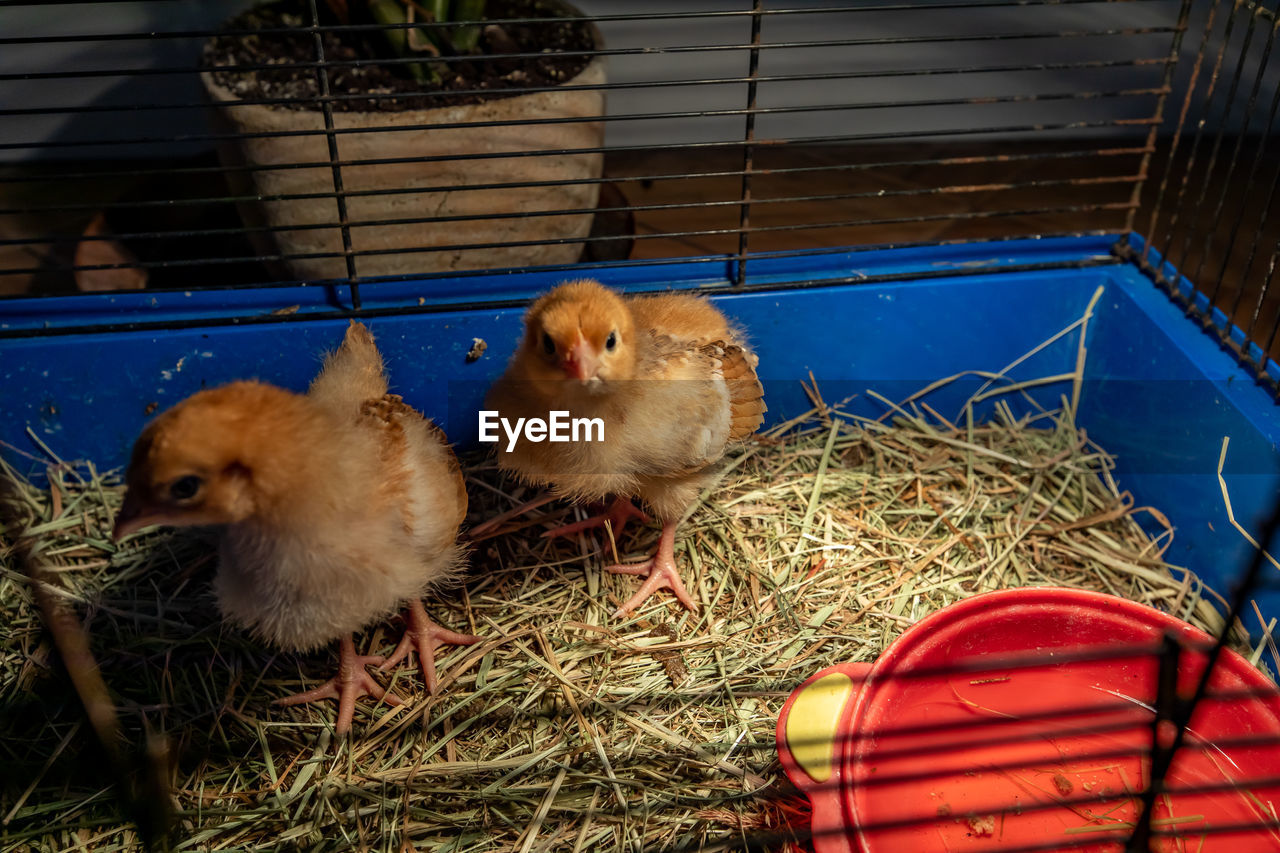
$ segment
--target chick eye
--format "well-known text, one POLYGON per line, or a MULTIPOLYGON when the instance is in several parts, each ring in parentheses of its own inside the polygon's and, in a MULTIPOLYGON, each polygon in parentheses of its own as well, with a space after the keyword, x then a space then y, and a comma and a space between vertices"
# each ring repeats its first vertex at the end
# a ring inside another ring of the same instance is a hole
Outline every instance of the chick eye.
POLYGON ((542 345, 545 352, 549 355, 554 355, 556 351, 555 343, 547 331, 542 334, 542 345))
POLYGON ((616 330, 611 332, 606 341, 605 346, 607 350, 611 351, 615 349, 617 344, 617 333, 616 330))
POLYGON ((169 487, 169 495, 172 500, 180 502, 192 499, 199 491, 203 484, 202 479, 195 475, 188 475, 175 480, 169 487))

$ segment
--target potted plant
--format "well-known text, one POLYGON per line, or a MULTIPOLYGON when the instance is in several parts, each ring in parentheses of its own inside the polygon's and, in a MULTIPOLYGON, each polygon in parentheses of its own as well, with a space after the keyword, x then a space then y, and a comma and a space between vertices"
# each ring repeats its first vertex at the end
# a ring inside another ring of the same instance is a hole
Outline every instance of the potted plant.
MULTIPOLYGON (((379 161, 339 167, 353 252, 358 277, 571 263, 577 260, 597 202, 603 157, 598 153, 537 155, 541 151, 600 149, 603 136, 604 80, 603 60, 589 54, 603 46, 599 31, 563 0, 326 0, 324 23, 344 25, 322 31, 338 162, 379 161), (535 187, 464 190, 468 185, 546 183, 535 187), (487 249, 458 249, 457 244, 516 243, 487 249), (556 210, 585 211, 580 213, 535 215, 556 210), (361 24, 401 25, 388 30, 361 24), (455 221, 410 220, 473 217, 455 221)), ((219 131, 237 136, 219 145, 234 193, 260 199, 240 207, 259 253, 283 257, 282 273, 301 280, 347 278, 334 176, 321 106, 314 33, 297 30, 312 23, 306 0, 283 0, 244 12, 206 45, 202 80, 215 104, 219 131)))

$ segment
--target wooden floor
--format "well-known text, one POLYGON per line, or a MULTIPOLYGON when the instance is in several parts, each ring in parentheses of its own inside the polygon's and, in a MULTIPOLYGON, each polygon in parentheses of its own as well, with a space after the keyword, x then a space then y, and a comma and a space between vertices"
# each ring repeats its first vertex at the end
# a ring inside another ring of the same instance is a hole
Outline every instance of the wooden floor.
MULTIPOLYGON (((1212 168, 1204 146, 1193 153, 1185 143, 1175 153, 1173 170, 1166 169, 1167 145, 1147 158, 1143 144, 1093 141, 1036 145, 988 144, 808 149, 758 152, 753 165, 747 247, 749 251, 803 250, 815 248, 1019 237, 1133 230, 1147 236, 1240 326, 1265 345, 1280 320, 1280 286, 1272 280, 1280 243, 1280 210, 1270 207, 1269 188, 1280 151, 1266 151, 1257 172, 1251 170, 1256 149, 1246 142, 1237 158, 1227 157, 1234 143, 1228 139, 1212 168)), ((675 157, 661 152, 608 163, 636 217, 630 258, 657 258, 737 252, 741 183, 742 163, 741 152, 675 157), (722 173, 713 177, 643 180, 642 175, 722 173)), ((1280 359, 1280 341, 1272 341, 1271 355, 1280 359)))
MULTIPOLYGON (((591 251, 592 259, 662 259, 738 253, 744 223, 746 251, 802 251, 816 248, 948 241, 1125 230, 1129 226, 1171 248, 1172 259, 1237 320, 1265 340, 1280 316, 1280 294, 1262 291, 1280 236, 1280 216, 1260 233, 1255 224, 1265 216, 1271 172, 1251 173, 1248 147, 1228 175, 1228 143, 1211 173, 1203 150, 1184 185, 1188 148, 1183 145, 1169 180, 1159 155, 1148 158, 1142 138, 1025 144, 986 142, 847 147, 757 147, 752 153, 750 182, 744 186, 744 152, 740 146, 608 155, 601 207, 591 251), (1163 197, 1162 216, 1151 220, 1157 197, 1163 197), (744 191, 752 200, 743 219, 744 191)), ((227 195, 217 172, 188 180, 134 179, 130 163, 106 167, 114 176, 88 184, 58 180, 59 171, 105 168, 98 163, 24 171, 41 180, 0 184, 0 208, 40 206, 53 209, 38 214, 0 215, 0 294, 73 292, 77 285, 69 269, 79 235, 94 214, 92 198, 121 205, 108 208, 117 232, 172 232, 176 236, 123 247, 144 262, 178 262, 152 271, 150 286, 195 287, 261 282, 271 277, 258 263, 199 263, 200 259, 254 256, 253 248, 235 231, 239 221, 233 204, 190 204, 191 200, 227 195), (5 245, 4 240, 42 238, 52 233, 68 238, 56 244, 5 245), (206 229, 232 232, 219 237, 193 238, 176 235, 206 229)))
MULTIPOLYGON (((772 149, 755 151, 751 177, 748 246, 751 251, 803 250, 818 247, 937 241, 1077 231, 1089 228, 1124 228, 1131 177, 1139 172, 1139 147, 1120 148, 1117 153, 1084 157, 1081 151, 1059 146, 995 150, 990 146, 945 146, 772 149)), ((608 168, 635 210, 637 239, 631 257, 656 258, 685 253, 711 254, 738 251, 738 235, 698 232, 738 230, 744 159, 740 150, 697 154, 658 153, 609 160, 608 168), (639 181, 633 175, 715 174, 717 176, 639 181), (706 200, 717 206, 708 208, 693 206, 706 200), (672 232, 689 235, 666 238, 672 232)), ((1096 145, 1082 151, 1093 155, 1096 145)))

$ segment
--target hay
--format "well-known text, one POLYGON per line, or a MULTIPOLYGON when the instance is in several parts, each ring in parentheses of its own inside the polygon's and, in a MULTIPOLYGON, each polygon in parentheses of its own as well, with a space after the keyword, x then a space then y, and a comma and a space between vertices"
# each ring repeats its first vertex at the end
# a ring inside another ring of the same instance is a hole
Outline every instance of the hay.
MULTIPOLYGON (((1161 608, 1213 632, 1222 620, 1192 573, 1161 562, 1172 532, 1149 538, 1110 477, 1111 459, 1074 427, 1069 399, 1061 410, 1017 418, 1001 403, 990 423, 949 425, 922 405, 894 406, 892 423, 847 417, 813 393, 814 409, 733 456, 724 479, 683 524, 676 554, 700 613, 687 614, 662 592, 629 619, 610 618, 637 580, 601 572, 616 546, 608 536, 547 541, 538 534, 577 511, 554 503, 476 544, 469 581, 428 604, 440 624, 484 636, 479 645, 440 652, 441 693, 428 698, 411 669, 386 680, 407 702, 397 709, 360 702, 350 743, 331 741, 333 704, 278 709, 268 703, 328 675, 334 655, 276 655, 219 622, 207 581, 215 562, 208 538, 157 532, 113 546, 107 534, 122 493, 116 479, 53 469, 51 490, 13 483, 60 596, 85 616, 105 679, 115 694, 128 740, 141 743, 143 730, 165 733, 175 760, 172 785, 178 850, 340 850, 533 851, 738 849, 749 838, 804 828, 803 803, 781 776, 772 739, 778 713, 790 690, 814 671, 840 661, 869 661, 914 620, 968 595, 1014 585, 1063 585, 1108 592, 1161 608)), ((26 576, 14 565, 16 529, 9 528, 0 551, 0 698, 4 702, 2 850, 132 850, 138 842, 94 761, 75 696, 55 669, 26 576)), ((470 460, 473 524, 530 497, 481 460, 470 460)), ((622 558, 641 555, 656 537, 650 528, 615 543, 622 558)), ((357 647, 388 651, 396 634, 381 626, 357 639, 357 647)))

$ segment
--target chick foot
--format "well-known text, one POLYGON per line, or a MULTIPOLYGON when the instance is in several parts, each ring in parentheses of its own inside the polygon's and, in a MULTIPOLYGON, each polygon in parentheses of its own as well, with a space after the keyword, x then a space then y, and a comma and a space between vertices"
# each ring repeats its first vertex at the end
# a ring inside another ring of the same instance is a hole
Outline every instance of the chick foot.
POLYGON ((628 614, 659 589, 669 588, 680 603, 692 612, 697 612, 697 607, 682 582, 674 558, 675 522, 665 522, 658 547, 653 557, 641 563, 608 566, 605 570, 615 573, 641 575, 648 577, 633 596, 615 611, 614 618, 628 614))
POLYGON ((364 667, 369 664, 378 664, 384 660, 381 656, 356 655, 351 634, 346 634, 340 640, 340 655, 338 672, 320 687, 276 700, 273 704, 287 706, 302 704, 328 699, 338 699, 339 711, 335 727, 336 735, 343 736, 350 730, 356 699, 363 695, 368 695, 378 701, 384 701, 389 705, 399 705, 402 701, 393 693, 389 693, 371 677, 364 667))
POLYGON ((646 523, 651 520, 649 516, 633 504, 628 497, 619 496, 614 498, 602 512, 579 521, 546 531, 542 534, 543 538, 559 537, 572 535, 582 531, 610 524, 615 538, 620 537, 628 522, 633 519, 646 523))
POLYGON ((434 660, 434 651, 444 645, 471 645, 481 640, 479 636, 462 634, 445 629, 432 622, 420 600, 412 600, 408 607, 408 620, 409 625, 393 653, 381 664, 380 669, 386 671, 405 659, 412 650, 417 652, 424 681, 430 694, 435 694, 438 686, 438 680, 434 660))

